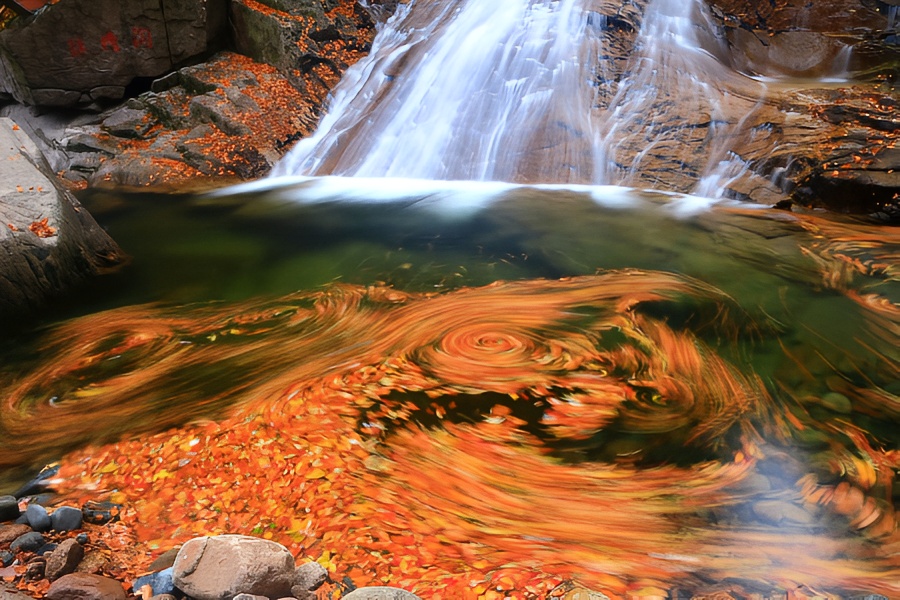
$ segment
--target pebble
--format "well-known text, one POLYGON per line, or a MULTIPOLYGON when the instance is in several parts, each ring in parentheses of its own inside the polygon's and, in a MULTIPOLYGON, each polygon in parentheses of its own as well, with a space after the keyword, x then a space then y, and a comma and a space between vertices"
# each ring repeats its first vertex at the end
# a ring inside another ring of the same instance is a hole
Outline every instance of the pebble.
POLYGON ((173 568, 170 567, 161 571, 145 575, 136 579, 133 584, 133 590, 135 594, 139 594, 142 587, 146 585, 150 586, 152 594, 172 594, 176 591, 173 579, 173 568))
POLYGON ((30 532, 19 536, 11 544, 9 549, 13 552, 18 552, 20 551, 31 552, 35 551, 45 544, 45 539, 39 532, 30 532))
POLYGON ((13 496, 9 495, 0 496, 0 522, 13 521, 19 517, 20 513, 17 499, 13 496))
POLYGON ((53 543, 46 543, 36 550, 36 555, 42 556, 49 553, 54 551, 58 546, 57 544, 53 543))
POLYGON ((89 542, 89 538, 87 534, 83 532, 78 534, 75 538, 76 541, 83 546, 84 545, 85 545, 89 542))
POLYGON ((15 555, 9 551, 5 550, 0 552, 0 566, 5 567, 9 566, 13 563, 15 559, 15 555))
POLYGON ((28 525, 35 531, 42 532, 48 532, 51 528, 51 519, 46 509, 41 505, 32 503, 28 505, 24 514, 28 525))
POLYGON ((75 530, 81 528, 83 521, 83 514, 81 510, 77 508, 67 506, 63 506, 56 509, 51 515, 52 529, 61 532, 75 530))
POLYGON ((46 576, 51 582, 63 576, 74 572, 84 556, 84 548, 74 539, 67 539, 60 544, 54 551, 47 556, 46 571, 46 576))

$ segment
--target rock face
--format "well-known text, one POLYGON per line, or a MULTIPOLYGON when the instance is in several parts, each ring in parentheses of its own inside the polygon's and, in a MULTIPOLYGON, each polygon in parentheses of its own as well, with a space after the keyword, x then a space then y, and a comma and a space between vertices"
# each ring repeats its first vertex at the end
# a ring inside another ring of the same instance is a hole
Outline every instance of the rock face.
POLYGON ((13 121, 0 117, 0 249, 0 320, 8 320, 41 306, 50 298, 96 274, 114 266, 122 260, 122 254, 116 245, 103 231, 70 193, 61 188, 36 146, 13 121))
POLYGON ((896 35, 890 36, 887 4, 862 0, 824 0, 813 5, 800 0, 760 3, 743 0, 708 0, 730 50, 725 63, 735 71, 774 79, 764 99, 752 106, 746 101, 744 109, 735 107, 735 115, 746 115, 745 129, 754 132, 737 149, 737 156, 750 168, 727 185, 727 195, 758 201, 776 200, 779 195, 801 204, 825 206, 839 211, 881 213, 894 218, 900 214, 900 154, 894 149, 900 135, 896 86, 900 56, 896 35), (820 80, 852 76, 856 81, 842 85, 829 84, 820 80))
POLYGON ((21 103, 46 106, 65 106, 88 105, 97 101, 122 99, 127 86, 137 77, 157 77, 171 70, 173 66, 206 52, 226 24, 227 2, 223 0, 69 0, 49 5, 34 15, 13 21, 8 29, 0 31, 0 92, 5 92, 21 103))
POLYGON ((174 565, 173 579, 176 587, 197 600, 228 600, 241 593, 277 598, 289 596, 295 570, 293 557, 284 546, 264 539, 238 535, 220 535, 220 536, 196 538, 185 543, 179 552, 174 565))
MULTIPOLYGON (((0 106, 0 112, 18 120, 42 144, 54 171, 62 171, 71 182, 91 186, 200 185, 214 176, 221 182, 230 178, 245 179, 263 176, 295 141, 312 133, 327 95, 345 69, 367 51, 374 35, 374 19, 354 0, 308 0, 268 5, 249 0, 232 4, 235 42, 248 56, 223 51, 202 64, 152 74, 163 75, 150 84, 151 90, 97 115, 83 114, 74 119, 42 110, 40 114, 21 105, 0 106)), ((36 26, 38 17, 19 26, 22 30, 36 26)))
POLYGON ((359 3, 342 3, 325 0, 303 0, 297 1, 275 0, 235 0, 232 4, 232 17, 237 51, 263 63, 270 64, 289 77, 292 84, 304 93, 323 101, 323 94, 333 86, 347 67, 369 51, 374 32, 373 24, 369 14, 359 3))

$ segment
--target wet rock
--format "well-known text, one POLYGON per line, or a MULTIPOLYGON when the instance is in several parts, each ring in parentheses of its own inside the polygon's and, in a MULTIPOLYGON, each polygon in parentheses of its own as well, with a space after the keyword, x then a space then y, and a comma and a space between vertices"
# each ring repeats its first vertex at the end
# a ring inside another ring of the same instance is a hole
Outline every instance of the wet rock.
POLYGON ((14 496, 8 495, 0 496, 0 522, 12 521, 20 516, 18 501, 14 496))
POLYGON ((46 543, 42 534, 37 532, 30 532, 22 535, 13 540, 10 546, 10 550, 14 552, 34 552, 46 543))
POLYGON ((92 524, 104 524, 118 520, 121 512, 122 505, 107 501, 102 502, 88 501, 82 507, 82 512, 84 521, 92 524))
POLYGON ((9 543, 24 534, 29 533, 33 530, 28 525, 24 524, 14 524, 12 525, 8 525, 0 526, 0 544, 4 544, 9 543))
POLYGON ((39 556, 44 556, 51 553, 57 549, 58 545, 54 543, 46 543, 37 549, 35 553, 39 556))
POLYGON ((0 117, 0 245, 3 249, 0 261, 0 320, 11 319, 36 310, 50 299, 121 261, 121 251, 80 205, 70 193, 60 187, 53 173, 33 141, 11 120, 0 117))
POLYGON ((328 572, 323 566, 316 562, 307 562, 297 567, 294 574, 292 591, 296 597, 298 591, 304 592, 316 590, 324 584, 328 577, 328 572))
POLYGON ((133 582, 133 592, 138 595, 144 586, 149 585, 151 589, 151 593, 155 595, 162 594, 172 594, 176 591, 173 579, 173 568, 170 567, 163 570, 140 577, 133 582))
POLYGON ((50 585, 45 597, 49 600, 126 600, 126 596, 122 585, 117 581, 108 578, 90 574, 75 573, 62 576, 50 585))
POLYGON ((5 550, 0 552, 0 566, 5 567, 9 566, 13 563, 15 559, 15 555, 9 551, 5 550))
POLYGON ((256 594, 275 598, 289 595, 295 571, 293 557, 284 546, 264 539, 238 535, 223 535, 219 536, 196 538, 185 543, 179 552, 174 565, 174 584, 188 595, 199 600, 218 600, 232 597, 238 593, 256 594))
POLYGON ((208 51, 211 39, 224 29, 227 4, 224 0, 165 0, 161 3, 111 0, 71 0, 61 3, 51 3, 33 17, 17 20, 0 33, 0 89, 22 103, 49 106, 89 105, 101 100, 121 98, 128 84, 136 77, 157 77, 169 71, 176 65, 208 51))
POLYGON ((53 530, 61 532, 79 529, 82 527, 83 519, 83 512, 78 508, 66 506, 62 506, 54 510, 51 516, 52 526, 53 530))
POLYGON ((78 565, 84 557, 84 548, 74 539, 67 539, 60 544, 54 551, 47 556, 46 568, 45 575, 51 582, 63 576, 74 572, 78 565))
POLYGON ((410 592, 397 588, 382 586, 375 586, 371 587, 365 587, 357 589, 342 597, 345 600, 420 600, 418 596, 410 592))
POLYGON ((140 138, 144 136, 154 123, 147 111, 123 107, 116 110, 104 119, 101 125, 101 129, 114 136, 125 138, 140 138))
POLYGON ((27 523, 34 531, 43 532, 49 531, 51 527, 51 519, 46 509, 41 505, 32 503, 27 506, 25 513, 27 523))
POLYGON ((80 533, 74 538, 77 542, 83 546, 89 542, 89 538, 87 534, 83 532, 81 533, 80 533))
POLYGON ((330 88, 348 66, 369 50, 374 34, 374 24, 368 12, 358 3, 340 6, 335 3, 328 4, 319 0, 305 0, 298 2, 285 2, 281 0, 264 0, 260 3, 247 0, 234 0, 231 8, 236 48, 240 52, 262 63, 272 65, 291 78, 293 84, 304 92, 318 96, 326 88, 330 88))

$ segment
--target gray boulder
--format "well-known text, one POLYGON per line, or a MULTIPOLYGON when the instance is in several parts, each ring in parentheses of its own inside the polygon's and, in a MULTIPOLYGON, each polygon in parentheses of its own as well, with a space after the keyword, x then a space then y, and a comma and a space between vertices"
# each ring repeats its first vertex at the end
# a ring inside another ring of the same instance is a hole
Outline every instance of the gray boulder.
POLYGON ((222 535, 192 539, 183 545, 175 560, 173 577, 175 586, 196 600, 230 600, 238 594, 249 594, 277 598, 289 596, 295 570, 293 557, 285 547, 272 541, 241 535, 222 535))
POLYGON ((212 40, 224 29, 227 13, 227 0, 70 0, 51 4, 32 16, 15 20, 0 33, 0 93, 8 94, 21 103, 48 106, 90 105, 98 101, 123 98, 126 86, 136 77, 156 77, 191 58, 206 53, 212 40))
POLYGON ((10 119, 0 118, 0 250, 0 320, 8 320, 41 306, 50 298, 87 279, 120 263, 122 259, 121 251, 70 193, 61 187, 33 141, 10 119))

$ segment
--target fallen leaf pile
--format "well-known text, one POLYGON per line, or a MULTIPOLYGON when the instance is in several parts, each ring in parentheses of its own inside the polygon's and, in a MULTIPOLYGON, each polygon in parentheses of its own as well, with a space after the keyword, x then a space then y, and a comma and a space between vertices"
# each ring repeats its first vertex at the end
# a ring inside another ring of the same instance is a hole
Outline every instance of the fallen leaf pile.
POLYGON ((122 521, 149 558, 199 534, 240 533, 273 539, 327 567, 334 581, 401 586, 428 598, 546 598, 574 582, 616 598, 679 589, 705 590, 714 581, 741 579, 769 589, 866 590, 896 596, 898 589, 897 527, 889 495, 900 457, 859 427, 839 420, 817 421, 795 400, 734 367, 716 347, 762 333, 727 296, 697 281, 659 272, 623 271, 557 281, 521 281, 435 294, 411 294, 384 287, 332 286, 326 290, 237 305, 186 308, 128 307, 74 320, 55 331, 56 353, 11 389, 2 423, 7 462, 25 461, 36 437, 58 449, 114 431, 131 431, 134 439, 83 449, 64 459, 57 488, 67 502, 108 499, 127 505, 122 521), (826 431, 834 442, 804 463, 797 445, 809 431, 826 431), (660 316, 678 306, 692 316, 690 330, 660 316), (794 517, 776 526, 756 514, 794 517), (797 471, 793 479, 771 473, 797 471), (162 424, 173 428, 146 434, 162 424))

